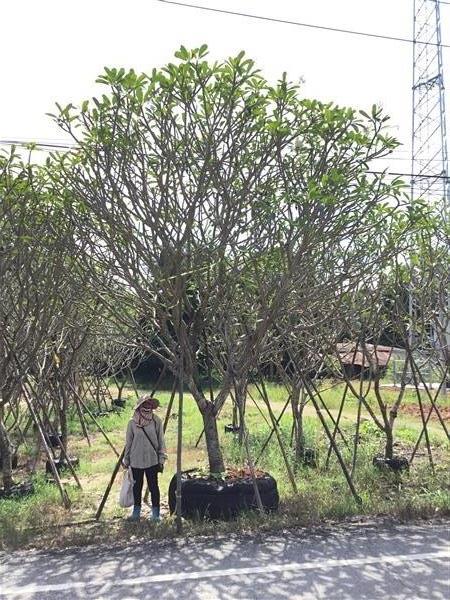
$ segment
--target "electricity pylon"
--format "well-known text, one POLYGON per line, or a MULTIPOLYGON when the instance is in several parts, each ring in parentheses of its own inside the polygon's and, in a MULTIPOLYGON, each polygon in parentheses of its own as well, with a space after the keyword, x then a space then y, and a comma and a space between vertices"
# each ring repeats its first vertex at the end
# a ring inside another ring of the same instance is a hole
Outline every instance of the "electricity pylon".
MULTIPOLYGON (((446 125, 444 79, 442 55, 440 5, 438 0, 414 0, 413 89, 412 146, 412 170, 411 189, 412 201, 420 198, 437 205, 441 209, 446 223, 448 223, 450 204, 450 187, 446 125)), ((449 314, 450 310, 450 293, 448 288, 444 291, 446 308, 441 303, 440 320, 444 330, 437 340, 436 331, 432 333, 433 343, 440 346, 445 364, 449 362, 450 338, 449 314)), ((414 294, 410 293, 410 313, 414 314, 414 294)), ((445 383, 443 389, 445 394, 445 383)))
POLYGON ((412 198, 423 198, 431 201, 442 200, 442 206, 448 215, 450 196, 450 182, 448 176, 448 155, 446 129, 445 98, 441 38, 441 27, 439 0, 414 0, 413 91, 412 156, 412 198))

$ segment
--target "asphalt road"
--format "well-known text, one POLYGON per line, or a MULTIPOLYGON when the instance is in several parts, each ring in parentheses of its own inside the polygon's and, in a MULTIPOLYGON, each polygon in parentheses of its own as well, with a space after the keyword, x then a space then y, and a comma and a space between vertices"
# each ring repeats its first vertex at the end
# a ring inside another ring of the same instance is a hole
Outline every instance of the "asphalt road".
POLYGON ((351 525, 250 536, 232 536, 225 538, 197 538, 188 540, 152 541, 114 548, 104 546, 51 552, 29 552, 0 555, 0 599, 94 599, 127 600, 144 599, 161 600, 172 599, 203 600, 208 599, 237 600, 356 599, 450 599, 450 523, 429 525, 369 525, 351 525))

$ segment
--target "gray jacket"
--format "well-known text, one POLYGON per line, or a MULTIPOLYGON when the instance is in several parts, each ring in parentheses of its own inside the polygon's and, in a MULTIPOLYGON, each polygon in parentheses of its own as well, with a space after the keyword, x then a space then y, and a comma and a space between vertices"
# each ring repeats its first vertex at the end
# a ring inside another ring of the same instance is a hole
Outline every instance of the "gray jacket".
POLYGON ((162 422, 158 416, 154 415, 152 421, 144 428, 158 453, 156 453, 151 444, 145 435, 142 428, 137 425, 133 419, 129 421, 126 434, 126 444, 123 462, 127 466, 143 469, 159 464, 163 464, 167 458, 162 422))

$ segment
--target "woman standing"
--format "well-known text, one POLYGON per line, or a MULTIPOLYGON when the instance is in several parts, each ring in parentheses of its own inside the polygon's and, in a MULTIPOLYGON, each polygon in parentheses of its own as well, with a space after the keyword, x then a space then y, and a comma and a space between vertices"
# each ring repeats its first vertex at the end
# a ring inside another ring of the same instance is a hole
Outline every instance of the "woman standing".
POLYGON ((158 473, 163 471, 164 463, 167 458, 162 421, 153 411, 160 405, 159 401, 147 394, 139 399, 132 418, 128 424, 126 435, 126 444, 123 462, 125 468, 131 466, 134 480, 133 494, 134 498, 134 505, 130 520, 135 521, 140 520, 141 510, 144 473, 150 490, 152 508, 151 519, 160 521, 160 492, 158 484, 158 473))

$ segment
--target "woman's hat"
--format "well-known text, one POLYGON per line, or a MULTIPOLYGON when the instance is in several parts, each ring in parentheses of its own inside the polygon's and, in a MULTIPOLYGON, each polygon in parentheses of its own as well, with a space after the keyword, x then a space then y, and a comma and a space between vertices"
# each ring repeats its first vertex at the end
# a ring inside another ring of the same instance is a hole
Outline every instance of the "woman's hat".
POLYGON ((159 407, 160 405, 160 401, 156 398, 150 395, 151 394, 146 394, 148 395, 141 396, 138 400, 135 408, 138 409, 142 404, 147 402, 151 405, 150 407, 151 409, 155 409, 159 407))

